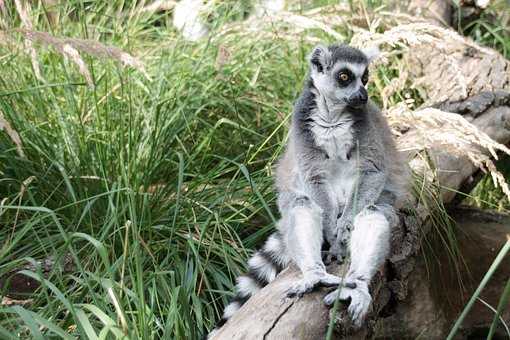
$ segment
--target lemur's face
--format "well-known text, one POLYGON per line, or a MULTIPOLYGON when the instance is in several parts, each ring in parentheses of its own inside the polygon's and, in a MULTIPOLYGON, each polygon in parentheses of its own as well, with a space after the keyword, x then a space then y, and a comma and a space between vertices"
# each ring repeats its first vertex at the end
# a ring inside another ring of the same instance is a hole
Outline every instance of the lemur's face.
POLYGON ((344 105, 354 109, 363 107, 367 103, 368 95, 365 87, 368 81, 369 73, 368 68, 370 56, 359 50, 345 45, 333 45, 328 47, 319 46, 314 49, 310 57, 311 76, 315 87, 319 90, 320 93, 335 103, 344 105))

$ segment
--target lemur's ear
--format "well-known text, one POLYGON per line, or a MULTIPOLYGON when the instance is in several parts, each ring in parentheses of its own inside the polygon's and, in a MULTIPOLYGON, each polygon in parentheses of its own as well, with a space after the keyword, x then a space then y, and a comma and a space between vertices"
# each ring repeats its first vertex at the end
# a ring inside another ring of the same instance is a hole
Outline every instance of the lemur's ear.
POLYGON ((380 50, 378 46, 372 46, 362 49, 362 51, 365 55, 367 58, 369 63, 376 59, 380 56, 380 50))
POLYGON ((329 65, 331 58, 331 54, 329 50, 326 46, 322 45, 317 45, 312 51, 309 58, 311 66, 318 72, 322 73, 327 66, 329 65))

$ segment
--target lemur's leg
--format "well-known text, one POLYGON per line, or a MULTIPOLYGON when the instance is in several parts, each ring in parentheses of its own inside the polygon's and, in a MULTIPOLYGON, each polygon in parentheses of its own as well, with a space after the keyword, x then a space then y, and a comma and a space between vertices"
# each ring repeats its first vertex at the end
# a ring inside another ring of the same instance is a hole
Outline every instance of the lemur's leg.
POLYGON ((323 240, 322 223, 321 224, 322 209, 307 196, 296 196, 283 217, 282 222, 287 224, 284 226, 284 241, 290 257, 299 268, 303 274, 303 278, 288 289, 287 296, 301 296, 319 286, 337 286, 342 280, 338 277, 327 273, 321 257, 321 248, 323 240))
POLYGON ((359 328, 363 323, 369 310, 372 299, 368 287, 372 278, 378 269, 382 266, 388 255, 390 246, 391 227, 396 221, 396 215, 393 208, 386 204, 370 206, 362 210, 354 219, 354 228, 352 232, 349 247, 350 249, 351 261, 350 267, 345 279, 345 285, 329 294, 325 298, 326 304, 332 305, 338 297, 342 301, 350 301, 348 309, 348 313, 355 328, 359 328))

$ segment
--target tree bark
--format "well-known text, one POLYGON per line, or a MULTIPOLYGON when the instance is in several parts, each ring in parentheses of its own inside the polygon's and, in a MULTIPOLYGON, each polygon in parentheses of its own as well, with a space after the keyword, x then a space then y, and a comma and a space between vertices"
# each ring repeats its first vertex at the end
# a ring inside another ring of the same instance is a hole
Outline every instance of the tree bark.
MULTIPOLYGON (((385 266, 373 279, 370 287, 373 298, 373 307, 364 329, 354 334, 348 324, 344 306, 339 311, 334 320, 334 338, 364 339, 381 337, 410 338, 425 334, 424 339, 442 339, 475 286, 470 283, 462 298, 456 298, 454 285, 442 290, 437 288, 438 279, 426 280, 427 272, 423 256, 422 244, 428 234, 432 235, 431 213, 425 205, 416 203, 413 209, 400 211, 400 223, 392 232, 392 252, 385 266), (446 308, 434 295, 437 290, 454 301, 452 308, 446 308)), ((408 62, 413 65, 412 74, 426 90, 429 105, 443 110, 460 114, 498 143, 507 144, 510 140, 510 63, 495 51, 479 47, 468 39, 462 38, 452 31, 450 35, 440 37, 445 40, 440 50, 414 48, 407 53, 408 62), (452 63, 458 65, 450 69, 441 66, 452 63)), ((300 299, 284 299, 286 288, 301 276, 298 270, 292 266, 285 270, 271 283, 250 299, 215 335, 212 339, 321 339, 325 337, 331 317, 330 311, 321 300, 328 290, 323 289, 304 296, 300 299)), ((470 282, 479 282, 480 275, 486 271, 509 230, 497 221, 503 219, 508 223, 510 219, 505 216, 488 217, 479 211, 456 210, 453 215, 459 223, 460 229, 469 230, 484 246, 476 253, 465 247, 468 255, 467 265, 473 264, 469 269, 475 272, 470 282), (484 225, 483 229, 477 228, 473 221, 484 225)), ((453 202, 456 190, 474 184, 474 176, 478 170, 466 156, 452 155, 438 148, 427 151, 437 170, 432 174, 426 160, 417 156, 410 160, 412 168, 426 176, 435 177, 440 186, 450 190, 441 190, 437 198, 444 203, 453 202)), ((445 16, 450 14, 442 1, 427 1, 440 16, 435 22, 449 23, 445 16)), ((334 265, 327 268, 329 272, 341 275, 347 271, 347 265, 338 266, 334 265)), ((502 284, 500 278, 490 292, 489 300, 493 303, 502 284)), ((412 129, 401 137, 399 144, 405 144, 412 134, 412 129)), ((484 327, 490 318, 485 310, 481 319, 480 326, 484 327)), ((441 278, 449 277, 454 270, 444 263, 446 275, 438 275, 441 278)), ((510 265, 502 265, 506 270, 499 277, 509 278, 510 265)), ((466 279, 467 274, 459 270, 454 277, 466 279)))

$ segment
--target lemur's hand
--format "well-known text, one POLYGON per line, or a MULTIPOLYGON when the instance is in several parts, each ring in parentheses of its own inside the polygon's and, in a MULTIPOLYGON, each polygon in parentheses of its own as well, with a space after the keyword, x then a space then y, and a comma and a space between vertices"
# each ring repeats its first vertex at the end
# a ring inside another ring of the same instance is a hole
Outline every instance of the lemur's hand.
POLYGON ((362 326, 370 309, 372 300, 368 287, 368 283, 364 280, 347 277, 344 282, 343 286, 328 294, 324 299, 325 303, 329 306, 333 305, 337 299, 350 303, 347 310, 353 328, 356 330, 362 326))
POLYGON ((331 245, 329 252, 324 260, 325 264, 328 264, 335 260, 339 263, 343 263, 348 255, 348 246, 349 236, 352 229, 353 228, 351 216, 344 214, 337 220, 336 233, 336 237, 334 241, 331 245))
POLYGON ((287 297, 301 297, 306 294, 318 287, 335 287, 341 284, 342 280, 340 277, 332 275, 328 273, 324 270, 318 271, 313 271, 304 273, 304 277, 300 280, 296 282, 290 287, 287 289, 286 294, 287 297))

